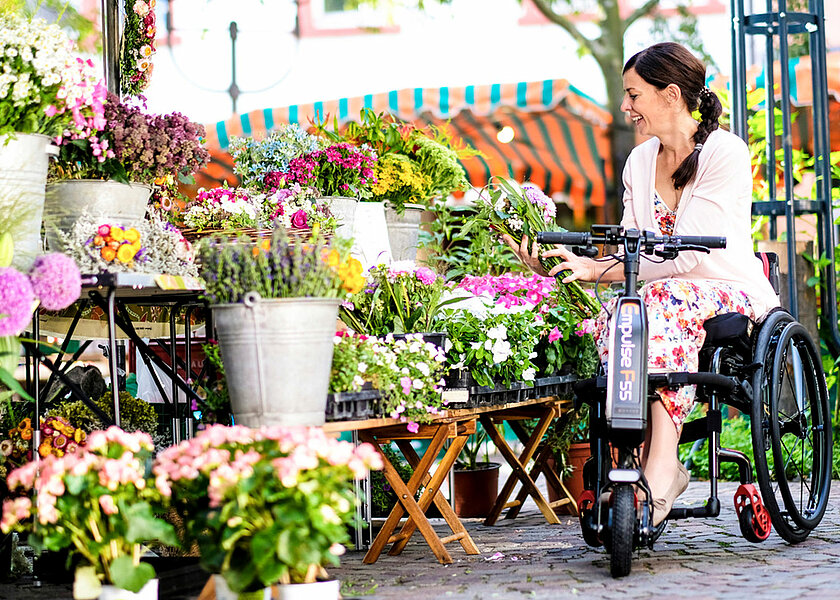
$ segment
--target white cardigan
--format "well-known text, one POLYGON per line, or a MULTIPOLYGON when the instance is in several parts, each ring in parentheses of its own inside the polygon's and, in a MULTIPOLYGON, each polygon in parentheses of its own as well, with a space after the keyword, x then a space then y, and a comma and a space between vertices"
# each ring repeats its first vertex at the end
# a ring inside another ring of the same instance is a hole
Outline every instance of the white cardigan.
MULTIPOLYGON (((727 248, 714 250, 709 254, 698 252, 683 252, 676 259, 657 263, 643 259, 640 265, 639 279, 649 281, 670 277, 724 281, 745 292, 758 318, 780 303, 763 271, 761 261, 754 254, 751 236, 751 198, 752 190, 751 167, 748 147, 739 137, 719 128, 709 135, 700 153, 696 176, 684 189, 677 211, 674 233, 684 235, 726 236, 727 248)), ((634 148, 627 160, 623 174, 625 190, 623 199, 624 211, 621 224, 626 228, 660 231, 655 216, 653 202, 656 160, 660 145, 659 139, 654 137, 634 148)))

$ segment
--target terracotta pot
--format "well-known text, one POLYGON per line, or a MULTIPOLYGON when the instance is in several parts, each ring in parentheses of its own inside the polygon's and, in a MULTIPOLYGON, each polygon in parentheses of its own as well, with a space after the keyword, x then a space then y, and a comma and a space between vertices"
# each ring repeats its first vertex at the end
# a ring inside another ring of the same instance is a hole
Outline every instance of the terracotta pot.
POLYGON ((454 510, 459 517, 486 517, 492 509, 498 494, 498 484, 500 463, 477 463, 475 470, 454 470, 454 510))
MULTIPOLYGON (((575 504, 584 490, 583 473, 583 466, 590 455, 590 451, 589 442, 583 442, 572 444, 569 449, 569 460, 573 468, 572 475, 562 480, 564 484, 574 498, 575 504)), ((548 491, 549 502, 554 502, 560 500, 562 492, 554 489, 551 485, 547 485, 548 491)), ((559 514, 574 514, 574 512, 569 504, 565 504, 555 508, 555 512, 559 514)), ((550 457, 547 461, 549 465, 552 469, 556 469, 556 464, 554 458, 550 457)))

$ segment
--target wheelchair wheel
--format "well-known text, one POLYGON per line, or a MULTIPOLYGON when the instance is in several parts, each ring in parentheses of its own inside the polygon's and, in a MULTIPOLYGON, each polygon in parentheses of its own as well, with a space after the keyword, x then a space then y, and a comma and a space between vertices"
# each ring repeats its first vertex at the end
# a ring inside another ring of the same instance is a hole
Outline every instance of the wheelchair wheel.
POLYGON ((611 532, 610 557, 610 571, 612 576, 616 578, 628 575, 631 570, 631 563, 634 544, 636 520, 636 509, 633 488, 629 485, 620 485, 615 488, 613 495, 611 532))
POLYGON ((826 508, 830 488, 831 460, 831 431, 829 401, 819 354, 804 327, 785 312, 780 311, 771 314, 762 326, 756 344, 756 362, 762 365, 754 374, 752 384, 755 396, 752 406, 751 423, 756 473, 763 501, 770 515, 773 526, 783 539, 791 543, 802 542, 821 520, 826 508))

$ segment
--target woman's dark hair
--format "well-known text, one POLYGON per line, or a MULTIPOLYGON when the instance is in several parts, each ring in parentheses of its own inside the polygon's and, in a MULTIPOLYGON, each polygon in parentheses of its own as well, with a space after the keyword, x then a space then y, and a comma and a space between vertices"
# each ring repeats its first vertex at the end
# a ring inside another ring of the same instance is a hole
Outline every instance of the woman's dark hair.
MULTIPOLYGON (((646 82, 661 90, 673 83, 678 86, 689 111, 699 110, 701 120, 693 139, 700 146, 704 144, 710 133, 719 127, 719 118, 722 112, 722 106, 716 94, 705 86, 705 65, 683 46, 673 42, 662 42, 649 47, 632 56, 626 63, 623 69, 623 74, 632 68, 646 82)), ((675 188, 682 188, 695 177, 701 147, 695 146, 695 150, 684 160, 672 175, 675 188)))

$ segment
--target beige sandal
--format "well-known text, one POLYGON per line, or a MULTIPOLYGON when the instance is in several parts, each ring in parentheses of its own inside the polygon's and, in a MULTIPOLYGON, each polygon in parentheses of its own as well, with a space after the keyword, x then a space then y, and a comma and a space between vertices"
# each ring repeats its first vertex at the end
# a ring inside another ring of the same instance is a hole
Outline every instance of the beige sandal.
POLYGON ((664 497, 653 499, 653 523, 654 527, 658 526, 668 515, 675 501, 687 488, 689 483, 690 477, 689 473, 682 463, 678 463, 678 473, 664 497))

